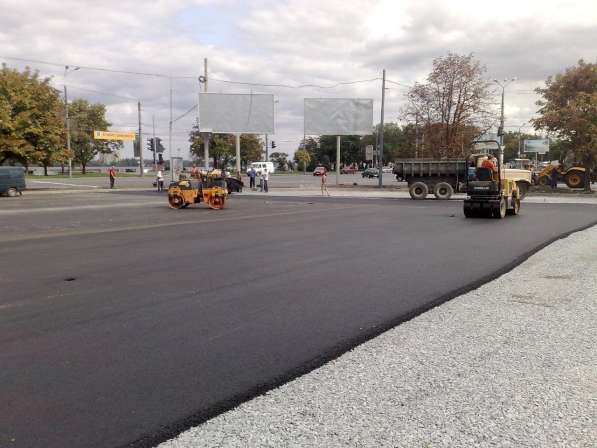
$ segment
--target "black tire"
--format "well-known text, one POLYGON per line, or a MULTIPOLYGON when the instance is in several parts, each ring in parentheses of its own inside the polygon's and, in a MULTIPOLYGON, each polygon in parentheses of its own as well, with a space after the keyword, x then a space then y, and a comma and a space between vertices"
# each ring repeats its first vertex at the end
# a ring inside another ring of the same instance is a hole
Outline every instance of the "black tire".
POLYGON ((476 214, 474 210, 470 204, 464 203, 463 209, 464 215, 467 218, 472 218, 476 217, 476 214))
POLYGON ((504 219, 507 213, 507 201, 503 196, 500 200, 499 206, 496 207, 492 209, 492 214, 493 218, 498 219, 504 219))
POLYGON ((169 206, 174 209, 180 209, 184 207, 185 203, 182 197, 176 194, 172 195, 169 195, 168 198, 169 206))
POLYGON ((564 179, 566 184, 569 188, 574 189, 584 188, 585 182, 585 173, 581 171, 577 170, 572 170, 567 172, 564 179))
POLYGON ((18 193, 17 189, 15 188, 9 188, 6 192, 7 196, 10 197, 16 197, 18 193))
POLYGON ((520 181, 516 182, 516 183, 518 187, 520 195, 520 200, 524 199, 529 190, 530 186, 527 182, 520 181))
POLYGON ((416 182, 411 185, 409 189, 409 193, 412 199, 415 200, 420 200, 425 199, 429 192, 428 186, 425 183, 421 182, 416 182))
POLYGON ((507 214, 510 215, 515 216, 519 214, 520 210, 521 203, 521 199, 514 196, 513 196, 511 200, 511 206, 512 207, 507 210, 507 214))
POLYGON ((544 186, 550 185, 549 184, 549 180, 548 176, 544 175, 542 176, 540 176, 537 180, 537 185, 544 186))
POLYGON ((434 189, 434 193, 435 197, 439 200, 449 200, 453 194, 455 192, 454 191, 452 187, 449 183, 445 182, 439 182, 441 183, 436 184, 434 189))

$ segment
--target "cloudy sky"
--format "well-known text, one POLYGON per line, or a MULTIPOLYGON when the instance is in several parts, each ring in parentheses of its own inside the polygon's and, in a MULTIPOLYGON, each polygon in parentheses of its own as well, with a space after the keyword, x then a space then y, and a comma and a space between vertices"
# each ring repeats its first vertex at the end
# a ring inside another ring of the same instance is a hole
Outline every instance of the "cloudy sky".
MULTIPOLYGON (((22 69, 26 64, 53 78, 54 85, 63 88, 65 64, 82 66, 68 75, 69 96, 107 103, 113 130, 135 130, 137 119, 136 98, 142 99, 144 132, 150 134, 154 117, 157 133, 167 144, 169 112, 169 76, 173 77, 174 118, 181 116, 197 103, 198 86, 197 77, 203 71, 203 58, 209 59, 210 92, 273 93, 276 99, 276 136, 272 136, 279 149, 292 154, 303 134, 302 100, 306 97, 373 97, 378 121, 381 94, 380 73, 384 67, 390 80, 407 85, 424 80, 434 58, 451 52, 472 53, 488 68, 487 79, 517 76, 518 80, 507 88, 506 104, 507 126, 516 129, 532 117, 536 107, 532 89, 542 84, 546 77, 574 64, 580 57, 594 62, 597 55, 597 3, 593 0, 503 0, 496 2, 473 0, 398 0, 384 1, 340 0, 224 0, 100 1, 78 0, 0 0, 0 61, 22 69), (165 75, 158 77, 94 70, 90 67, 165 75), (375 80, 329 88, 337 82, 375 80), (49 62, 56 65, 18 61, 7 57, 49 62), (223 81, 247 82, 253 85, 237 84, 223 81), (305 88, 295 87, 304 84, 317 85, 305 88)), ((197 115, 193 110, 174 124, 173 152, 188 155, 187 134, 197 115)), ((396 121, 408 87, 390 83, 387 95, 386 121, 396 121)))

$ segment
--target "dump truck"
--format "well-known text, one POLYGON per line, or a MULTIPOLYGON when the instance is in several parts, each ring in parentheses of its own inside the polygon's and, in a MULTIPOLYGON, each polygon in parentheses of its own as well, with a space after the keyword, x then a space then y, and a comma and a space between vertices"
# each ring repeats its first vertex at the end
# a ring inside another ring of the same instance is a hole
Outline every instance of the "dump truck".
MULTIPOLYGON (((433 194, 437 199, 445 200, 450 199, 454 192, 464 192, 466 180, 470 173, 470 159, 440 160, 402 159, 394 162, 393 172, 398 181, 404 181, 408 183, 409 193, 412 199, 425 199, 429 194, 433 194)), ((519 190, 521 199, 525 196, 532 184, 532 174, 531 170, 505 168, 503 172, 503 178, 516 182, 519 190)), ((477 154, 478 158, 484 154, 477 154)))
POLYGON ((394 161, 393 173, 398 181, 402 180, 408 183, 409 193, 412 199, 425 199, 429 193, 434 194, 437 199, 449 199, 455 191, 461 191, 462 184, 466 181, 466 177, 468 174, 468 166, 466 160, 435 160, 406 159, 394 161))

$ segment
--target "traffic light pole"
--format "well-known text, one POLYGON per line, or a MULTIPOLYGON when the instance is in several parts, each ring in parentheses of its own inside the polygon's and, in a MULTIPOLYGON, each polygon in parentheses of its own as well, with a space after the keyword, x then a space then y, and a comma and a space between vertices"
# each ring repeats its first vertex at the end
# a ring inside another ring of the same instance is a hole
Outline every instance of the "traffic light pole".
POLYGON ((153 115, 152 118, 152 128, 153 126, 152 132, 152 136, 153 136, 152 140, 153 158, 153 162, 154 170, 157 171, 156 160, 156 153, 157 151, 155 133, 155 115, 153 115))

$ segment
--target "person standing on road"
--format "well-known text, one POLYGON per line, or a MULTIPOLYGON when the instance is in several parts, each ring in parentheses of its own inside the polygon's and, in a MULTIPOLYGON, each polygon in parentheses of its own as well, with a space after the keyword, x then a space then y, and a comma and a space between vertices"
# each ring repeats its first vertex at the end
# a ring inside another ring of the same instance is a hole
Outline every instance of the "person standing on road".
POLYGON ((249 175, 250 183, 250 188, 251 190, 255 190, 255 181, 257 173, 256 172, 254 167, 251 167, 248 174, 249 175))
POLYGON ((558 177, 559 175, 558 170, 556 166, 553 166, 553 167, 550 173, 550 183, 552 190, 556 190, 557 188, 558 177))
POLYGON ((110 189, 113 189, 114 187, 116 175, 116 171, 114 166, 111 166, 108 171, 109 178, 110 182, 110 189))
POLYGON ((269 175, 267 169, 268 168, 264 168, 262 173, 263 191, 267 193, 269 191, 268 189, 268 185, 269 175))
POLYGON ((162 193, 164 184, 164 179, 162 170, 158 170, 156 177, 157 187, 157 191, 162 193))
POLYGON ((330 194, 327 188, 327 170, 324 170, 321 176, 321 189, 322 195, 323 197, 326 193, 329 198, 330 194))

